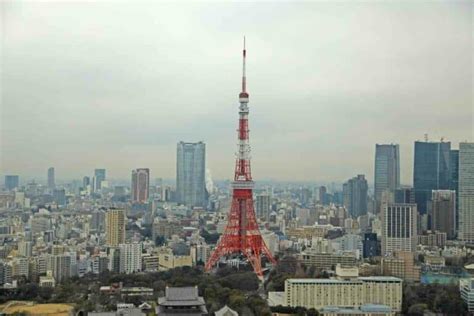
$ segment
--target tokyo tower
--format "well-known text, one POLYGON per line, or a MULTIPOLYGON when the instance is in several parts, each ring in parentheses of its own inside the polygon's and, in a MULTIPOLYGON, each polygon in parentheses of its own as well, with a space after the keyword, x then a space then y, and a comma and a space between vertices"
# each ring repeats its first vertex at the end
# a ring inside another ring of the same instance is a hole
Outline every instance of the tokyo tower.
POLYGON ((252 180, 250 164, 250 151, 248 121, 249 107, 248 109, 249 95, 246 89, 246 58, 245 39, 244 37, 243 62, 242 90, 239 95, 239 101, 238 148, 235 169, 234 181, 232 183, 233 194, 230 212, 229 213, 227 226, 214 251, 206 264, 206 271, 209 271, 217 262, 222 257, 240 253, 246 257, 259 277, 263 277, 261 259, 261 255, 265 255, 274 265, 276 262, 266 245, 260 233, 256 219, 253 200, 253 193, 254 183, 252 180))

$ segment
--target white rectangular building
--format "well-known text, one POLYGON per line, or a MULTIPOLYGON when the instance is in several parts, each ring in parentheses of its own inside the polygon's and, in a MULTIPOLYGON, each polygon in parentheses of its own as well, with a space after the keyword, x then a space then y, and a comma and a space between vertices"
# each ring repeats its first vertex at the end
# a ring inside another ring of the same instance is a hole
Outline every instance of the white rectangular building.
POLYGON ((287 306, 296 307, 300 306, 308 309, 313 308, 320 310, 328 306, 347 308, 359 308, 366 304, 377 304, 389 306, 393 311, 397 312, 401 311, 402 303, 402 280, 398 278, 382 276, 384 277, 361 277, 351 280, 329 279, 287 279, 285 282, 285 297, 287 306))
POLYGON ((400 204, 396 203, 387 205, 384 208, 382 218, 382 254, 385 255, 392 253, 395 251, 407 251, 412 252, 416 250, 418 236, 417 227, 417 221, 418 213, 416 204, 400 204))

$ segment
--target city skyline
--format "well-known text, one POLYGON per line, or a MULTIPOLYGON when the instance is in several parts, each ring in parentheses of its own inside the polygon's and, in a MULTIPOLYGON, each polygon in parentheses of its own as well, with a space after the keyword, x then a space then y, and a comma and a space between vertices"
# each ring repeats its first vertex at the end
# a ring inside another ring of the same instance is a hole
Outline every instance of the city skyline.
POLYGON ((412 184, 414 141, 428 133, 431 140, 447 139, 456 147, 459 142, 473 140, 471 69, 470 7, 468 3, 395 3, 332 5, 327 3, 305 4, 227 4, 212 6, 195 4, 184 7, 171 5, 135 6, 96 3, 89 5, 58 3, 44 4, 3 2, 4 21, 4 59, 0 173, 42 178, 48 166, 55 166, 59 178, 80 178, 99 166, 106 168, 111 177, 127 179, 130 171, 138 166, 150 168, 156 177, 174 178, 176 164, 174 148, 177 141, 204 141, 207 145, 208 166, 215 179, 231 179, 236 125, 232 116, 238 105, 235 100, 240 68, 235 62, 244 33, 253 53, 249 60, 248 80, 252 88, 252 128, 254 177, 260 179, 332 182, 342 182, 356 174, 365 174, 369 182, 373 184, 375 143, 400 143, 401 184, 412 184), (230 16, 237 17, 239 28, 223 22, 230 16), (118 32, 124 18, 131 19, 126 32, 118 32), (314 40, 308 41, 306 29, 314 30, 314 40), (139 21, 130 17, 130 11, 141 14, 139 21), (99 38, 91 41, 94 30, 101 30, 99 38), (202 43, 198 47, 188 38, 199 38, 202 43), (26 54, 35 46, 34 58, 26 54), (441 13, 445 23, 437 23, 441 13))

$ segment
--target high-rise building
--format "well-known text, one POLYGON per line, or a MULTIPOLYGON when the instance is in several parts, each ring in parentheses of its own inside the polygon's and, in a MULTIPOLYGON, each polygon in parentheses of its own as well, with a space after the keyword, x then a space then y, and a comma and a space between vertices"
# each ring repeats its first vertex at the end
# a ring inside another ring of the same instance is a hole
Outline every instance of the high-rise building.
POLYGON ((432 220, 431 228, 435 231, 445 232, 448 239, 454 239, 456 232, 456 191, 448 190, 433 190, 432 195, 431 222, 432 220))
POLYGON ((6 175, 5 178, 5 187, 7 191, 10 191, 14 189, 19 187, 19 176, 17 175, 6 175))
POLYGON ((327 190, 326 186, 323 186, 319 187, 319 203, 323 205, 327 205, 327 199, 326 194, 327 196, 327 190))
POLYGON ((203 207, 206 205, 205 178, 205 146, 204 142, 192 143, 179 142, 177 145, 177 203, 189 206, 203 207))
POLYGON ((51 191, 52 190, 55 188, 55 171, 54 167, 49 167, 47 173, 47 179, 48 187, 51 191))
POLYGON ((459 239, 468 242, 474 242, 474 143, 469 143, 465 142, 460 144, 459 149, 459 239))
POLYGON ((71 264, 72 258, 70 255, 66 255, 62 254, 63 255, 55 255, 48 257, 47 270, 51 271, 54 278, 56 282, 60 282, 71 277, 71 264))
POLYGON ((141 271, 142 267, 142 243, 122 243, 119 245, 120 253, 120 273, 127 273, 125 274, 133 273, 141 271))
POLYGON ((62 189, 54 189, 53 194, 53 199, 58 205, 65 206, 66 204, 66 192, 64 188, 60 188, 62 189))
POLYGON ((90 177, 86 176, 84 176, 83 179, 83 188, 86 189, 90 184, 90 177))
POLYGON ((139 168, 132 171, 131 199, 135 203, 145 203, 148 201, 149 195, 150 169, 146 168, 139 168))
POLYGON ((430 205, 428 202, 431 198, 431 190, 444 190, 449 189, 451 184, 450 158, 451 142, 425 142, 415 141, 414 166, 414 180, 415 200, 420 214, 426 214, 430 205))
POLYGON ((413 252, 416 250, 417 240, 417 218, 418 216, 416 204, 391 204, 384 207, 382 218, 382 255, 386 255, 394 252, 395 251, 409 251, 413 252))
POLYGON ((102 182, 106 180, 106 169, 95 169, 94 176, 94 191, 97 191, 101 189, 102 187, 102 182))
POLYGON ((364 175, 357 175, 357 176, 349 180, 345 183, 343 185, 344 205, 348 211, 349 214, 354 218, 367 214, 367 199, 368 185, 364 175))
POLYGON ((106 214, 106 237, 107 245, 110 246, 115 247, 121 244, 125 243, 125 228, 126 224, 125 219, 125 211, 121 209, 109 209, 106 214))
POLYGON ((400 166, 399 145, 391 144, 376 144, 375 165, 375 174, 374 178, 375 184, 375 198, 377 202, 380 202, 383 191, 387 190, 393 193, 400 185, 400 166))
POLYGON ((450 190, 456 191, 456 233, 459 229, 459 190, 458 186, 459 180, 459 150, 451 150, 450 153, 450 163, 451 181, 450 190))
POLYGON ((257 195, 256 200, 256 209, 257 217, 262 218, 268 220, 270 214, 271 208, 270 199, 270 195, 265 193, 257 195))

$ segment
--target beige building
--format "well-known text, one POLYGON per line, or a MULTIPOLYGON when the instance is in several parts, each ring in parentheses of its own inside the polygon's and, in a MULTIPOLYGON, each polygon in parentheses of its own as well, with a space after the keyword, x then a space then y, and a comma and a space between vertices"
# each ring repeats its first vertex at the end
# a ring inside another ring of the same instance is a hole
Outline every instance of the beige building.
POLYGON ((382 258, 381 269, 383 275, 389 275, 400 278, 407 281, 420 282, 420 267, 415 264, 414 253, 401 251, 395 251, 391 257, 386 257, 382 258))
POLYGON ((395 312, 401 311, 402 303, 402 280, 398 278, 384 276, 382 277, 361 277, 350 280, 324 279, 287 279, 285 282, 285 297, 287 306, 295 307, 299 306, 307 308, 313 308, 320 310, 326 307, 331 306, 347 308, 359 308, 366 304, 388 305, 395 312))
POLYGON ((106 214, 106 241, 108 246, 116 247, 120 244, 125 243, 125 211, 121 209, 109 209, 106 214))
POLYGON ((314 237, 325 237, 330 227, 331 226, 304 226, 302 227, 296 227, 292 228, 290 227, 286 229, 286 234, 288 238, 307 239, 311 240, 314 237))
POLYGON ((185 256, 177 256, 172 253, 171 249, 169 249, 169 251, 162 253, 159 254, 159 266, 161 270, 166 270, 184 266, 192 266, 193 264, 193 260, 191 255, 185 256))
POLYGON ((355 255, 351 253, 341 254, 320 253, 312 252, 303 252, 298 257, 301 262, 302 263, 307 266, 313 266, 320 269, 334 269, 337 264, 339 264, 344 267, 350 267, 355 266, 357 261, 355 255))

